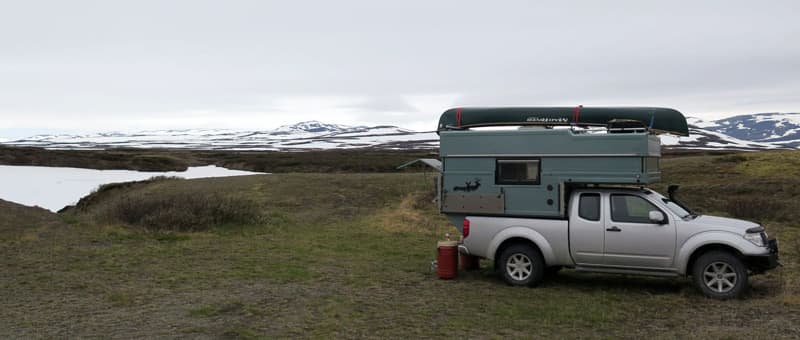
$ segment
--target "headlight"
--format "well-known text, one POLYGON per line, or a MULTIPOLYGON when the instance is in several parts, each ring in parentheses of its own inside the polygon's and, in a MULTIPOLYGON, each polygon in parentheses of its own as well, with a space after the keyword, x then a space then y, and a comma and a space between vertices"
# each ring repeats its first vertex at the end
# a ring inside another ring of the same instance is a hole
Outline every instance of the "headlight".
POLYGON ((765 246, 765 242, 766 236, 764 233, 746 233, 743 237, 755 245, 761 247, 765 246))

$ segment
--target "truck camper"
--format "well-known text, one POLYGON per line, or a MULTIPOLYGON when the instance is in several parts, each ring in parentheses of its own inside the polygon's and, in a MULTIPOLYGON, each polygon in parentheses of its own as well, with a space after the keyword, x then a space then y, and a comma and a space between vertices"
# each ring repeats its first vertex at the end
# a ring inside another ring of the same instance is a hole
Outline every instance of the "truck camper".
POLYGON ((438 128, 440 139, 440 155, 442 164, 441 211, 456 221, 463 220, 463 214, 478 214, 529 217, 565 218, 568 194, 571 189, 588 185, 607 184, 645 185, 660 181, 661 174, 659 166, 661 154, 660 140, 652 131, 670 132, 681 135, 689 135, 686 121, 677 110, 658 108, 461 108, 448 110, 441 116, 438 128), (500 129, 501 126, 518 126, 516 129, 500 129))
POLYGON ((439 208, 463 235, 458 246, 462 254, 489 259, 506 282, 512 285, 536 285, 548 274, 566 266, 580 271, 663 276, 691 276, 700 291, 707 296, 721 299, 739 297, 748 287, 748 275, 760 273, 778 266, 778 242, 768 238, 763 227, 757 223, 727 218, 697 215, 675 200, 672 187, 667 198, 645 187, 661 180, 659 133, 687 136, 688 128, 684 116, 674 109, 650 107, 532 107, 454 108, 441 114, 437 129, 440 139, 440 160, 423 160, 440 171, 437 186, 439 208))

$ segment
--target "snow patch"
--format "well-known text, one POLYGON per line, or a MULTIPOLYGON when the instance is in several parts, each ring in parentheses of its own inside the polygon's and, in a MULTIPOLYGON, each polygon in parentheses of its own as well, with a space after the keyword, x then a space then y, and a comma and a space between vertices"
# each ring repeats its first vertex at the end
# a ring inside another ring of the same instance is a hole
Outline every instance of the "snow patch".
POLYGON ((719 126, 719 124, 713 121, 705 121, 699 118, 695 117, 687 117, 686 119, 688 124, 691 125, 701 128, 706 128, 719 126))

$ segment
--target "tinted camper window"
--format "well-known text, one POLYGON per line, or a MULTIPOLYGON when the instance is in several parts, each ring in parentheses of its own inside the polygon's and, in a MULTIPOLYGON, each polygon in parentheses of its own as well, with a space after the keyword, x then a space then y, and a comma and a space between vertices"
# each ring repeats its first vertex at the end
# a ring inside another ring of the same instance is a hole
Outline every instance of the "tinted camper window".
POLYGON ((496 184, 539 184, 540 160, 536 159, 498 159, 496 163, 496 184))

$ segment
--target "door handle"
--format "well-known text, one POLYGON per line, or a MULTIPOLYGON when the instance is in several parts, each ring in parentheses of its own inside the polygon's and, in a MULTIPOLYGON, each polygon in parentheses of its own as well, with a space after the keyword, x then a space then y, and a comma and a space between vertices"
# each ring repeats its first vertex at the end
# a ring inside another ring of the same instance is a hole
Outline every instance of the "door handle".
POLYGON ((614 227, 608 228, 607 227, 606 231, 617 232, 621 232, 621 229, 616 226, 612 226, 614 227))

